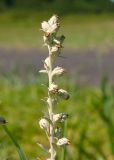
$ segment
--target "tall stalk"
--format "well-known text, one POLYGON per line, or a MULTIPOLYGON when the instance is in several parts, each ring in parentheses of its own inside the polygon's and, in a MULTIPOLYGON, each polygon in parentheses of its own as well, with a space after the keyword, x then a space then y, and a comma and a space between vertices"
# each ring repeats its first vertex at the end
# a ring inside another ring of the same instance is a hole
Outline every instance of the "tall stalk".
POLYGON ((39 143, 38 143, 40 147, 50 154, 50 158, 46 159, 49 160, 56 160, 56 150, 55 146, 63 147, 63 149, 66 145, 70 144, 68 139, 64 137, 62 137, 61 128, 59 124, 63 122, 68 118, 68 114, 64 113, 62 113, 54 114, 53 108, 58 98, 56 97, 60 97, 60 98, 65 100, 69 99, 69 95, 67 91, 63 89, 60 89, 58 85, 54 83, 53 78, 57 76, 62 76, 65 71, 65 69, 61 67, 58 67, 58 66, 54 68, 53 65, 56 59, 56 58, 60 56, 63 42, 65 38, 63 35, 59 36, 57 36, 57 32, 60 26, 59 20, 58 16, 54 15, 47 21, 43 21, 41 24, 42 30, 44 34, 43 35, 44 45, 47 46, 49 54, 47 58, 44 61, 44 70, 40 70, 40 72, 45 73, 48 75, 48 96, 46 99, 46 101, 48 105, 48 116, 44 116, 44 117, 40 119, 39 124, 42 130, 43 129, 44 130, 48 138, 49 142, 49 149, 48 149, 43 145, 39 143))
MULTIPOLYGON (((54 139, 54 126, 52 125, 50 125, 50 148, 51 160, 52 160, 56 159, 54 158, 55 156, 54 153, 55 155, 54 145, 53 147, 54 139)), ((50 68, 48 72, 48 77, 49 81, 48 88, 50 88, 52 83, 52 67, 53 69, 52 63, 52 59, 50 50, 51 50, 50 46, 48 46, 49 52, 49 64, 50 68)), ((53 122, 53 104, 52 99, 53 99, 51 94, 48 90, 48 94, 49 106, 48 110, 49 114, 49 117, 52 122, 53 122)))

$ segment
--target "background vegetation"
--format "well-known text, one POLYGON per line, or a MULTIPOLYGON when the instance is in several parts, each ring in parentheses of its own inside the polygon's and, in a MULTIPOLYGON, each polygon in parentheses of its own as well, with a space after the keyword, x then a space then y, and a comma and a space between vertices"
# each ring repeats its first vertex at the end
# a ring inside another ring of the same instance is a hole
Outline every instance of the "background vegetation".
MULTIPOLYGON (((110 87, 106 78, 104 77, 101 84, 100 88, 96 87, 80 86, 78 82, 74 82, 73 80, 68 77, 66 77, 67 80, 62 81, 58 83, 68 89, 71 94, 71 99, 69 102, 63 101, 58 104, 55 109, 61 112, 69 112, 68 130, 67 134, 71 140, 71 146, 67 150, 67 154, 66 159, 76 160, 82 159, 86 160, 95 159, 112 160, 114 153, 114 116, 114 90, 113 86, 110 87), (68 78, 71 83, 67 83, 68 78)), ((1 103, 0 101, 1 114, 6 117, 6 119, 8 122, 7 126, 13 134, 13 135, 21 145, 30 159, 34 159, 38 156, 43 158, 47 156, 37 145, 36 143, 40 141, 48 145, 45 136, 39 128, 38 121, 42 114, 42 112, 45 112, 45 103, 41 99, 47 94, 45 87, 41 85, 41 81, 45 86, 48 82, 42 77, 40 75, 33 77, 32 81, 29 81, 29 83, 23 83, 18 77, 13 75, 13 78, 5 77, 1 77, 0 82, 0 91, 1 89, 0 97, 1 103)), ((0 160, 5 160, 6 158, 10 160, 15 160, 19 159, 17 154, 15 148, 10 140, 9 140, 1 126, 0 127, 0 160)), ((60 153, 58 159, 59 160, 61 156, 61 152, 60 153)))
MULTIPOLYGON (((65 48, 70 49, 81 49, 86 50, 90 48, 99 50, 99 53, 104 52, 110 48, 113 48, 114 38, 114 3, 109 0, 45 0, 41 1, 35 0, 0 0, 0 48, 4 48, 8 50, 11 48, 19 49, 34 48, 38 48, 43 49, 42 44, 42 33, 39 31, 42 20, 47 19, 54 13, 58 13, 61 18, 61 33, 66 36, 65 48)), ((71 93, 71 99, 67 102, 62 101, 54 108, 61 112, 69 112, 68 131, 68 136, 71 141, 71 145, 67 150, 67 156, 66 160, 114 160, 114 87, 108 83, 107 77, 103 78, 100 86, 84 86, 67 75, 63 80, 61 79, 60 85, 66 88, 71 93)), ((34 75, 29 72, 30 80, 24 82, 16 73, 0 74, 0 115, 5 117, 8 122, 7 126, 13 134, 13 135, 25 151, 30 160, 35 160, 37 156, 44 158, 48 156, 37 146, 37 140, 47 144, 47 141, 38 124, 38 120, 45 110, 45 103, 41 100, 46 94, 46 89, 47 81, 45 77, 41 77, 41 75, 34 75)), ((0 125, 0 160, 18 160, 19 158, 15 149, 15 148, 0 125)), ((61 154, 59 149, 59 155, 58 160, 60 160, 61 154)))
POLYGON ((76 12, 91 12, 95 13, 108 12, 113 12, 114 10, 114 5, 113 0, 81 0, 49 0, 42 0, 44 1, 36 0, 1 0, 1 10, 5 10, 3 9, 12 7, 27 8, 36 8, 40 10, 45 9, 51 9, 55 11, 57 10, 63 13, 76 12))
MULTIPOLYGON (((65 15, 67 14, 63 15, 60 14, 61 20, 61 28, 60 32, 63 33, 66 37, 65 44, 65 48, 86 49, 90 48, 94 48, 106 50, 110 47, 110 48, 113 47, 114 37, 113 31, 114 29, 114 14, 106 14, 106 13, 98 15, 94 14, 87 15, 83 15, 71 13, 72 14, 65 15)), ((39 11, 39 12, 32 10, 18 10, 12 9, 14 10, 9 10, 1 13, 0 16, 0 47, 5 48, 38 48, 43 49, 42 40, 42 33, 40 30, 41 26, 40 25, 43 19, 48 19, 53 13, 53 11, 39 11)))

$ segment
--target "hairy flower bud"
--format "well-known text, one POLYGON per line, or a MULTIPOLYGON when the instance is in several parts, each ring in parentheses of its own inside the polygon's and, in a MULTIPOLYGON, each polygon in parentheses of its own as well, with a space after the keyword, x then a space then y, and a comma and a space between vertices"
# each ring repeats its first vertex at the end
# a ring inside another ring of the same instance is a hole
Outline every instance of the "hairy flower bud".
POLYGON ((44 33, 47 33, 45 34, 48 38, 49 34, 55 33, 57 30, 59 26, 59 21, 58 16, 55 15, 51 17, 48 22, 44 21, 41 23, 42 31, 43 29, 44 33))
POLYGON ((42 118, 39 122, 40 128, 46 130, 50 129, 49 128, 49 122, 44 118, 42 118))
POLYGON ((63 137, 64 138, 59 139, 57 143, 58 147, 59 146, 69 145, 70 143, 70 142, 67 138, 63 137))
POLYGON ((65 69, 61 67, 56 66, 58 67, 54 68, 53 72, 52 70, 52 75, 63 75, 65 73, 65 69))
POLYGON ((60 121, 62 116, 62 113, 58 114, 53 115, 53 121, 56 122, 60 121))
POLYGON ((71 97, 70 96, 66 90, 60 89, 58 91, 58 95, 63 99, 67 100, 71 97))
POLYGON ((57 93, 59 88, 58 89, 58 85, 57 85, 53 83, 52 83, 49 89, 49 92, 52 93, 57 93))
POLYGON ((50 26, 49 26, 48 22, 44 21, 41 23, 42 30, 45 32, 47 32, 48 31, 50 26))
POLYGON ((53 115, 53 121, 56 122, 63 122, 68 118, 68 114, 66 113, 59 113, 61 114, 57 114, 53 115))
POLYGON ((49 19, 48 23, 51 25, 56 24, 54 23, 59 24, 59 17, 56 15, 54 15, 49 19))

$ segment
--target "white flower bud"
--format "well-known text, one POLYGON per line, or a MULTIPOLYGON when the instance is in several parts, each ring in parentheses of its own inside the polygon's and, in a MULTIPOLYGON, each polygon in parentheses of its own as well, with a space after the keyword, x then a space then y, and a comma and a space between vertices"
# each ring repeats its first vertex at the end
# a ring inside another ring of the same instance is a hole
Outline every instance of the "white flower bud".
POLYGON ((42 118, 39 122, 40 128, 46 130, 50 129, 49 128, 49 122, 44 118, 42 118))
POLYGON ((63 99, 67 100, 71 97, 70 96, 66 90, 60 89, 58 91, 58 95, 63 99))
POLYGON ((48 23, 49 22, 43 21, 41 24, 42 29, 45 33, 46 32, 48 31, 50 27, 48 23))
POLYGON ((55 15, 51 17, 48 22, 44 21, 41 23, 42 31, 43 29, 44 33, 47 33, 45 34, 48 38, 49 34, 51 34, 57 31, 57 30, 59 26, 59 24, 58 17, 55 15))
POLYGON ((56 122, 60 121, 62 117, 62 113, 58 114, 53 115, 53 121, 56 122))
POLYGON ((59 24, 59 17, 57 15, 53 15, 49 20, 48 22, 51 26, 52 25, 56 23, 59 24))
POLYGON ((52 70, 52 75, 63 75, 65 73, 65 69, 61 67, 56 66, 58 67, 54 68, 53 72, 52 70))
POLYGON ((59 88, 58 89, 58 85, 57 85, 53 83, 52 83, 49 89, 49 92, 53 93, 57 93, 59 88))
POLYGON ((69 145, 70 143, 70 142, 67 138, 63 137, 64 138, 59 139, 57 143, 58 147, 59 146, 69 145))
POLYGON ((48 31, 48 33, 52 34, 52 33, 56 32, 56 31, 58 28, 58 23, 57 25, 56 23, 52 25, 48 31))
POLYGON ((59 113, 61 114, 57 114, 53 115, 53 121, 56 122, 63 122, 68 118, 68 114, 66 113, 59 113))

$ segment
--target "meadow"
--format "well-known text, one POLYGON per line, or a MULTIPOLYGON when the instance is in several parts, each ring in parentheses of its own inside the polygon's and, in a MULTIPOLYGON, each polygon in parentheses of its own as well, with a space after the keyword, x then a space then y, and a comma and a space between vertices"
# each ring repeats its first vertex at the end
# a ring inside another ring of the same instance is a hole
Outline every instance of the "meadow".
MULTIPOLYGON (((113 30, 114 26, 114 22, 113 20, 114 16, 113 12, 112 14, 108 14, 104 13, 105 14, 75 14, 71 13, 73 14, 59 14, 61 18, 61 24, 62 22, 60 33, 64 34, 66 37, 65 48, 83 49, 92 48, 96 48, 104 51, 105 50, 110 47, 113 47, 114 37, 113 30)), ((53 12, 49 11, 35 11, 28 9, 30 10, 18 10, 12 9, 14 10, 7 10, 0 13, 0 47, 4 48, 38 48, 42 49, 43 48, 42 43, 42 38, 41 40, 42 33, 40 30, 41 27, 40 24, 44 19, 48 19, 52 14, 53 16, 53 12)))
MULTIPOLYGON (((101 85, 97 87, 93 86, 82 86, 69 77, 65 77, 67 80, 59 80, 59 84, 68 90, 71 96, 70 100, 66 102, 66 101, 59 102, 54 109, 60 112, 69 112, 69 118, 67 126, 68 130, 67 135, 71 141, 71 145, 67 148, 67 152, 66 159, 74 160, 78 159, 89 160, 101 160, 109 160, 113 159, 114 149, 114 140, 113 136, 114 132, 113 128, 113 124, 114 97, 114 87, 109 85, 106 77, 103 78, 101 85), (67 82, 68 78, 70 83, 67 82)), ((39 157, 45 158, 48 155, 42 151, 36 143, 38 142, 42 142, 48 145, 45 135, 40 128, 37 122, 46 110, 46 106, 45 102, 40 99, 47 96, 46 90, 47 80, 40 75, 35 76, 31 75, 33 79, 27 83, 25 83, 17 76, 12 75, 8 76, 2 76, 0 79, 0 115, 4 116, 7 121, 8 121, 7 126, 17 141, 21 146, 23 148, 29 159, 33 160, 39 157)), ((0 127, 0 160, 18 160, 19 158, 17 153, 15 147, 4 131, 1 125, 0 127)), ((61 150, 59 155, 58 159, 61 159, 61 150)))

